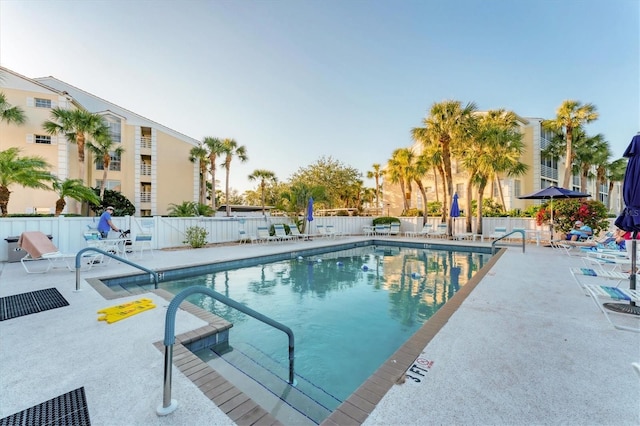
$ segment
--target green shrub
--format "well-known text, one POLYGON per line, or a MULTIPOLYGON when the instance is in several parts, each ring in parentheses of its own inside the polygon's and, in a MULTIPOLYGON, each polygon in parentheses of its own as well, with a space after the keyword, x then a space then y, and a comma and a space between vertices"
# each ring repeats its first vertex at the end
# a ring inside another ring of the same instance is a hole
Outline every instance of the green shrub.
POLYGON ((412 208, 408 210, 404 212, 403 212, 402 216, 409 217, 422 217, 423 215, 423 211, 416 208, 412 208))
POLYGON ((199 248, 203 247, 206 243, 206 238, 209 232, 204 228, 197 226, 193 226, 186 229, 185 235, 185 239, 182 243, 188 244, 194 248, 199 248))
POLYGON ((395 217, 380 217, 373 219, 373 225, 382 225, 394 223, 400 223, 399 219, 395 217))

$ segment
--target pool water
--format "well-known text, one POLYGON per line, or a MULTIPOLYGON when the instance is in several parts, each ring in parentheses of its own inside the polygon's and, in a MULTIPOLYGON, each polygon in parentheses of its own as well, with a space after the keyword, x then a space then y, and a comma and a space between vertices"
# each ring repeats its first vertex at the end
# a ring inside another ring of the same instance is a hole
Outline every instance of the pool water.
MULTIPOLYGON (((208 274, 163 283, 163 288, 175 294, 190 286, 203 285, 237 301, 291 328, 295 337, 295 371, 297 380, 309 388, 314 388, 323 396, 310 396, 332 411, 354 391, 444 304, 480 269, 491 255, 481 253, 378 246, 369 246, 208 274)), ((229 336, 229 346, 252 358, 259 358, 255 363, 271 370, 285 383, 288 378, 288 339, 286 334, 202 294, 195 294, 187 300, 233 323, 229 336)), ((259 376, 259 373, 246 372, 250 376, 259 376)))

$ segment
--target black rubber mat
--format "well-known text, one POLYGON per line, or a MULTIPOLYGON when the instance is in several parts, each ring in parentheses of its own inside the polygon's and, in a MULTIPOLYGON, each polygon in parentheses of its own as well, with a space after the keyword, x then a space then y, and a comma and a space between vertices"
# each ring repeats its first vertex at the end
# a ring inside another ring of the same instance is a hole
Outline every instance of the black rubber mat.
POLYGON ((90 421, 84 388, 82 387, 27 409, 4 418, 0 419, 0 426, 77 426, 90 425, 90 421))
POLYGON ((0 298, 0 321, 2 321, 52 309, 70 305, 65 298, 60 294, 56 288, 50 288, 21 294, 3 297, 0 298))

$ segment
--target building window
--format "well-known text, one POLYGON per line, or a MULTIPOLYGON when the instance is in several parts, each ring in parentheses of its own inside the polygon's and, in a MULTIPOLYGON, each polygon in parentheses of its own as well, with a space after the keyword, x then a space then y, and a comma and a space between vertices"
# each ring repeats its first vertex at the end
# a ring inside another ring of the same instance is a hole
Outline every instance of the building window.
POLYGON ((34 135, 34 142, 37 144, 44 144, 51 145, 52 142, 51 137, 52 136, 44 135, 34 135))
MULTIPOLYGON (((121 155, 112 152, 111 154, 110 152, 110 157, 109 170, 112 171, 120 171, 121 169, 121 155)), ((104 170, 104 162, 100 158, 96 163, 96 169, 99 170, 104 170)))
POLYGON ((521 181, 519 180, 514 180, 514 195, 515 197, 519 197, 521 194, 521 181))
MULTIPOLYGON (((118 180, 107 180, 106 185, 106 189, 119 192, 121 191, 121 182, 118 180)), ((102 180, 96 180, 96 188, 101 188, 102 186, 102 180)))
POLYGON ((52 106, 52 102, 50 99, 36 98, 34 99, 35 107, 40 108, 51 108, 52 106))

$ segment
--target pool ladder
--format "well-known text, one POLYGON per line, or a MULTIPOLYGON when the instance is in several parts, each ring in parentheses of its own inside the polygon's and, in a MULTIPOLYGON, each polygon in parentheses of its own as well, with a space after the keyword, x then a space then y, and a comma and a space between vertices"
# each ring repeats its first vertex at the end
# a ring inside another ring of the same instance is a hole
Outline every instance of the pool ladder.
POLYGON ((492 246, 491 251, 492 255, 495 255, 496 249, 496 243, 501 240, 505 239, 511 235, 512 235, 516 233, 520 233, 522 236, 522 251, 524 254, 525 250, 525 232, 522 230, 517 229, 519 230, 514 230, 492 241, 491 248, 492 246))
POLYGON ((88 251, 94 251, 124 263, 139 269, 150 274, 152 279, 154 283, 154 288, 158 290, 158 286, 159 278, 158 273, 154 271, 137 264, 107 251, 93 247, 82 248, 76 255, 75 260, 76 284, 76 291, 80 291, 80 283, 81 261, 84 253, 88 251))

